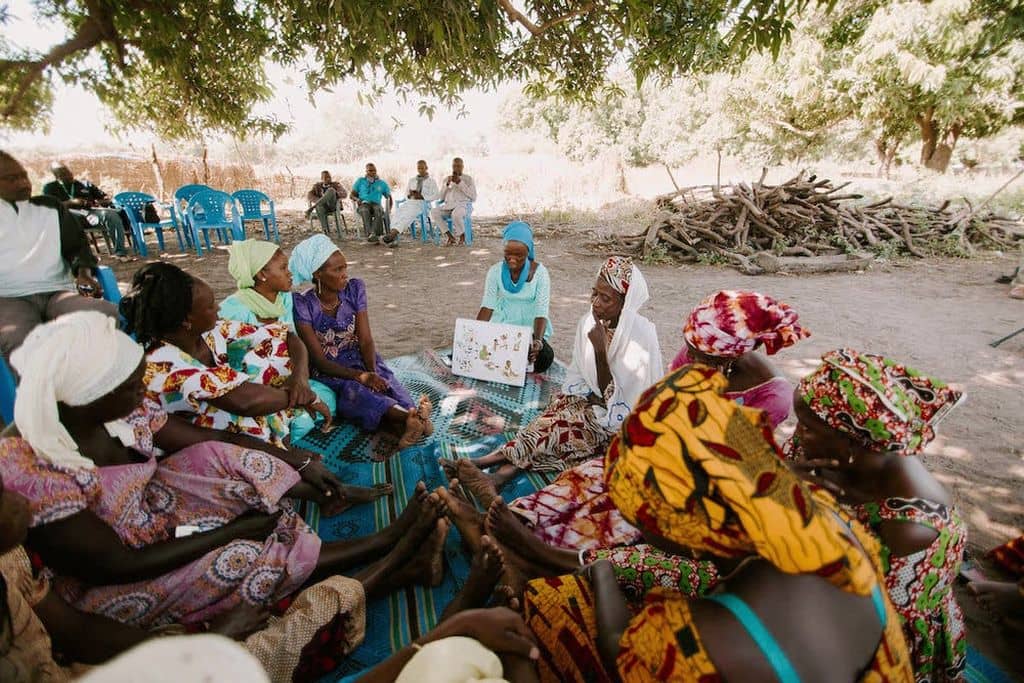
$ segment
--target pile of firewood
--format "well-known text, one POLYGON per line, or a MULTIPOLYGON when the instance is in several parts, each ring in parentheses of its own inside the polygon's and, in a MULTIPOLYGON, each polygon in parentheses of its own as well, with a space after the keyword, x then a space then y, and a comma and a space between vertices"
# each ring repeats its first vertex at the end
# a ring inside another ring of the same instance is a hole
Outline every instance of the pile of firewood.
POLYGON ((656 198, 661 212, 645 233, 617 239, 617 248, 644 256, 664 254, 681 261, 723 260, 755 273, 759 269, 751 265, 751 258, 764 253, 785 257, 811 257, 885 250, 922 257, 932 254, 970 253, 977 249, 1008 249, 1024 237, 1020 221, 973 209, 970 205, 954 212, 948 201, 936 208, 896 204, 891 198, 864 204, 861 195, 842 191, 849 183, 833 186, 830 180, 802 173, 778 186, 764 183, 766 171, 756 183, 688 188, 656 198))

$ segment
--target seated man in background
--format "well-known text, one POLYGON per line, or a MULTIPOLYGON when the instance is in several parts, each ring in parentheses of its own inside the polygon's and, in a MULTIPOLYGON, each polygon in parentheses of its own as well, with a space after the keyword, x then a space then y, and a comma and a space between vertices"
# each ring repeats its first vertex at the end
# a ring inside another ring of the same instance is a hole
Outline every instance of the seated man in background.
POLYGON ((446 225, 444 218, 451 218, 452 224, 451 230, 447 232, 447 247, 456 244, 456 235, 460 244, 465 244, 465 220, 468 203, 476 200, 477 196, 475 185, 472 177, 463 173, 464 162, 461 158, 455 157, 452 163, 452 174, 446 178, 441 193, 442 205, 431 210, 431 219, 436 226, 442 227, 446 225))
POLYGON ((35 326, 69 312, 81 310, 97 310, 114 317, 118 311, 113 304, 99 299, 103 291, 90 272, 98 264, 82 228, 82 219, 68 211, 61 202, 50 196, 31 197, 31 183, 23 166, 7 153, 0 151, 0 350, 6 358, 18 346, 35 326))
POLYGON ((417 175, 409 180, 407 188, 407 200, 399 206, 392 221, 392 227, 398 231, 404 230, 421 215, 425 203, 429 203, 438 198, 439 192, 436 182, 429 175, 426 160, 418 160, 417 165, 417 175))
POLYGON ((321 172, 321 181, 313 185, 307 196, 310 205, 305 214, 307 220, 315 211, 320 222, 322 231, 326 234, 328 230, 327 215, 341 209, 339 202, 347 197, 347 193, 340 183, 333 181, 329 171, 325 170, 321 172))
POLYGON ((123 219, 120 211, 111 207, 111 202, 107 194, 88 181, 77 180, 66 165, 56 161, 51 167, 55 180, 43 186, 42 194, 56 199, 73 212, 86 218, 87 222, 92 225, 100 225, 115 247, 115 256, 121 261, 135 260, 126 253, 125 244, 126 219, 123 219))
MULTIPOLYGON (((384 223, 385 213, 382 203, 382 198, 387 197, 388 203, 386 213, 390 215, 393 205, 390 188, 387 182, 378 177, 376 168, 373 163, 367 163, 365 169, 365 176, 357 179, 352 189, 352 196, 358 203, 357 211, 363 221, 364 233, 369 243, 378 243, 384 234, 384 223)), ((384 239, 384 243, 390 243, 397 235, 397 230, 392 230, 384 239)))

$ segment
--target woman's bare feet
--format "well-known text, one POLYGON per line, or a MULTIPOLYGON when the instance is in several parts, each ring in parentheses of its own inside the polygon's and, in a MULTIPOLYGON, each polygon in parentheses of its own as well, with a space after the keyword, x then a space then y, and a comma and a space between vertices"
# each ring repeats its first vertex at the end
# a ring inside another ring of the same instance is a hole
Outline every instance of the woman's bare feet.
POLYGON ((1019 632, 1024 632, 1024 595, 1020 585, 1015 583, 986 580, 979 580, 969 582, 967 589, 985 609, 1006 626, 1019 632))
POLYGON ((423 512, 423 507, 429 495, 424 482, 419 480, 405 508, 394 522, 384 531, 392 536, 392 543, 396 543, 405 536, 407 531, 423 512))
POLYGON ((460 611, 485 607, 488 602, 504 572, 504 558, 501 549, 487 536, 482 536, 480 551, 473 556, 468 576, 462 588, 446 608, 439 621, 443 620, 460 611))
POLYGON ((404 431, 398 442, 397 447, 399 451, 414 444, 423 438, 424 432, 424 423, 416 411, 410 411, 407 416, 404 431))
POLYGON ((507 560, 506 564, 514 564, 531 576, 548 576, 562 574, 573 571, 577 568, 578 560, 575 552, 547 545, 535 536, 507 506, 501 498, 496 498, 489 507, 484 522, 486 533, 496 540, 505 551, 507 560))
POLYGON ((452 466, 455 476, 449 479, 457 478, 464 488, 474 495, 484 508, 488 508, 496 497, 498 497, 498 492, 489 476, 477 467, 471 460, 463 458, 455 461, 445 461, 453 464, 452 466))
POLYGON ((337 499, 327 498, 325 503, 320 504, 321 515, 327 517, 334 516, 356 505, 372 502, 382 497, 392 495, 394 487, 390 484, 376 484, 370 487, 347 485, 342 485, 340 489, 341 497, 337 499))
POLYGON ((423 426, 423 435, 428 437, 433 434, 434 428, 430 418, 432 409, 432 403, 427 395, 423 394, 419 400, 416 411, 422 422, 423 426))
POLYGON ((444 578, 444 563, 443 552, 450 526, 448 519, 436 519, 434 531, 421 544, 420 549, 410 562, 392 577, 392 584, 399 586, 409 585, 415 583, 431 587, 438 587, 444 578))
POLYGON ((448 490, 440 486, 435 492, 447 504, 448 516, 459 532, 463 541, 475 556, 482 548, 483 525, 483 515, 468 501, 459 492, 459 482, 457 478, 451 481, 448 490))
MULTIPOLYGON (((389 532, 399 526, 399 522, 405 522, 404 532, 397 540, 390 552, 354 577, 362 582, 368 595, 374 597, 423 579, 433 580, 432 566, 435 562, 436 546, 443 548, 444 540, 447 533, 447 522, 442 519, 447 513, 447 506, 438 494, 426 494, 424 486, 423 495, 412 499, 400 519, 389 528, 389 532)), ((416 486, 419 493, 422 482, 416 486)))

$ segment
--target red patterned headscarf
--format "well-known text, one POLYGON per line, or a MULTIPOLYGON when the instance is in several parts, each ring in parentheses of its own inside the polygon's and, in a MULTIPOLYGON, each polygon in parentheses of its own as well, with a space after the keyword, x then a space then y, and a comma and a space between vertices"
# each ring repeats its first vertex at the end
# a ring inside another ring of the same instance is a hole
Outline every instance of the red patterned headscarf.
POLYGON ((912 369, 878 355, 860 353, 850 349, 838 349, 824 354, 821 366, 801 381, 799 388, 801 398, 814 413, 834 429, 850 436, 873 450, 911 455, 920 453, 936 435, 935 426, 963 399, 963 394, 934 379, 924 376, 912 369))
POLYGON ((611 286, 619 293, 625 295, 628 291, 632 277, 633 267, 633 262, 631 258, 627 257, 612 256, 605 261, 600 270, 599 275, 611 286))
POLYGON ((752 351, 761 343, 769 355, 794 344, 801 339, 808 337, 810 333, 798 324, 798 314, 789 306, 770 297, 756 292, 723 290, 707 298, 691 312, 684 325, 684 336, 688 344, 698 351, 715 357, 736 358, 752 351))

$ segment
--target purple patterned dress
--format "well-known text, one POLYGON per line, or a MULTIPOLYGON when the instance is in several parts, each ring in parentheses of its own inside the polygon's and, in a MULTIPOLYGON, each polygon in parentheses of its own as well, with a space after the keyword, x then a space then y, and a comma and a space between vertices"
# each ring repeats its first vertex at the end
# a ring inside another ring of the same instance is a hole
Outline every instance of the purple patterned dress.
POLYGON ((197 525, 204 531, 220 526, 251 509, 266 512, 283 511, 276 528, 264 541, 236 540, 158 578, 122 585, 90 586, 69 577, 55 577, 53 587, 68 603, 79 609, 145 628, 176 622, 186 624, 201 623, 245 603, 267 606, 299 590, 318 563, 321 541, 282 496, 301 479, 293 469, 271 455, 220 442, 202 442, 157 461, 152 437, 166 422, 166 413, 148 401, 126 420, 133 428, 138 462, 90 469, 63 469, 38 458, 24 438, 0 439, 0 466, 5 488, 23 495, 30 503, 32 527, 48 524, 89 510, 113 529, 127 547, 139 548, 173 539, 176 525, 197 525))
MULTIPOLYGON (((360 370, 366 370, 356 333, 356 314, 367 309, 365 285, 361 279, 352 278, 339 296, 340 304, 334 315, 325 314, 314 290, 293 295, 294 317, 296 325, 304 323, 312 327, 328 359, 345 367, 360 370)), ((367 431, 373 431, 377 429, 385 413, 395 404, 409 411, 415 406, 409 393, 377 353, 376 360, 376 373, 390 385, 385 393, 374 392, 357 381, 328 376, 311 367, 311 377, 333 389, 337 395, 337 414, 357 424, 367 431)))

